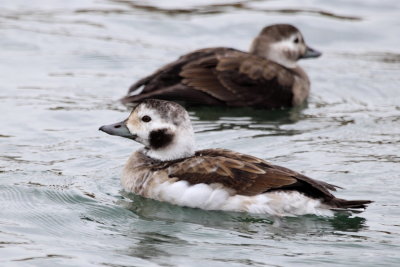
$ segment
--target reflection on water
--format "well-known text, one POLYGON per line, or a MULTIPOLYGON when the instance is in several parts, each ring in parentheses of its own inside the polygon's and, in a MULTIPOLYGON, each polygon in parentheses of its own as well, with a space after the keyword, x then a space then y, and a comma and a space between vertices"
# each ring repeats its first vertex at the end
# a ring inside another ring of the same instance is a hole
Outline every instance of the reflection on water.
POLYGON ((196 116, 198 120, 203 121, 216 121, 221 119, 228 118, 238 121, 238 122, 244 118, 248 118, 248 120, 255 124, 259 123, 274 122, 285 124, 286 123, 294 123, 301 119, 301 111, 306 107, 304 106, 298 107, 290 109, 272 110, 267 111, 262 109, 246 108, 238 108, 216 107, 204 107, 198 106, 196 107, 188 107, 189 112, 191 112, 196 116))
POLYGON ((398 21, 399 1, 311 1, 299 3, 293 0, 216 1, 192 0, 160 1, 95 1, 91 0, 69 1, 43 0, 39 3, 20 0, 3 0, 0 12, 0 71, 1 75, 0 94, 0 201, 0 265, 67 266, 250 266, 349 265, 398 265, 400 232, 398 224, 400 214, 397 204, 400 195, 399 168, 400 119, 398 21), (299 27, 308 41, 325 53, 318 61, 300 61, 312 81, 309 103, 301 108, 269 111, 241 108, 188 107, 195 129, 198 148, 222 147, 254 155, 344 188, 335 193, 340 197, 351 199, 371 199, 375 201, 365 212, 358 214, 337 213, 333 218, 306 216, 280 219, 261 215, 208 211, 179 207, 122 193, 119 181, 121 169, 130 153, 141 146, 135 142, 104 136, 98 132, 98 126, 126 118, 130 110, 118 102, 132 83, 182 54, 201 47, 228 46, 244 50, 248 49, 250 41, 263 26, 273 23, 291 23, 299 27))
POLYGON ((184 208, 174 205, 140 197, 130 193, 122 192, 123 195, 132 201, 120 200, 118 204, 132 211, 142 219, 147 220, 158 220, 169 222, 181 222, 197 224, 212 228, 229 229, 242 232, 247 232, 262 231, 262 233, 269 233, 292 236, 296 234, 313 233, 326 234, 330 234, 334 231, 356 232, 363 229, 366 229, 365 218, 354 216, 350 213, 346 212, 337 212, 334 217, 329 217, 307 216, 279 218, 260 214, 251 214, 231 212, 212 211, 190 208, 184 208))
MULTIPOLYGON (((296 14, 301 13, 324 16, 331 18, 346 20, 361 20, 361 18, 356 16, 348 16, 336 14, 328 11, 315 8, 296 8, 268 9, 250 5, 253 3, 262 2, 259 0, 237 1, 230 3, 223 3, 202 5, 198 5, 193 7, 179 8, 165 8, 154 5, 147 5, 140 1, 122 0, 109 0, 111 1, 128 7, 136 10, 140 10, 148 12, 153 12, 159 14, 164 14, 173 16, 178 15, 207 15, 239 11, 253 11, 269 13, 296 14)), ((94 12, 107 13, 109 12, 124 13, 128 10, 97 10, 81 9, 76 12, 87 12, 89 13, 94 12)))
POLYGON ((369 61, 371 62, 380 61, 384 63, 390 63, 394 64, 394 67, 400 63, 400 54, 384 52, 370 52, 368 53, 357 54, 349 53, 341 53, 340 56, 353 58, 363 60, 369 61))

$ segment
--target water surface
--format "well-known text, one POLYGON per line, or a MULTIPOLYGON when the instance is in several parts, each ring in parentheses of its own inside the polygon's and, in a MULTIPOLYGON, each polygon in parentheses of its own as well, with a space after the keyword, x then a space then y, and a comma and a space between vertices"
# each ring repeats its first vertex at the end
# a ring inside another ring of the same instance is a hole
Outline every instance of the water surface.
POLYGON ((400 261, 400 205, 400 99, 399 0, 374 1, 268 1, 136 1, 114 0, 37 1, 3 0, 0 12, 0 119, 1 123, 0 134, 0 265, 5 266, 225 266, 271 266, 338 265, 351 264, 355 266, 398 265, 400 261), (208 46, 229 46, 246 50, 252 39, 264 25, 279 22, 291 23, 299 27, 310 45, 325 52, 322 58, 302 62, 312 81, 312 92, 308 104, 301 108, 268 112, 250 109, 194 108, 190 110, 196 132, 198 148, 223 147, 254 155, 299 171, 306 175, 345 187, 336 194, 348 199, 371 199, 375 201, 365 212, 358 214, 338 214, 332 218, 309 216, 274 220, 266 216, 209 211, 178 207, 134 196, 122 191, 119 182, 121 169, 129 154, 141 146, 128 140, 107 136, 97 131, 100 125, 118 121, 126 117, 129 111, 117 102, 132 82, 185 52, 208 46))

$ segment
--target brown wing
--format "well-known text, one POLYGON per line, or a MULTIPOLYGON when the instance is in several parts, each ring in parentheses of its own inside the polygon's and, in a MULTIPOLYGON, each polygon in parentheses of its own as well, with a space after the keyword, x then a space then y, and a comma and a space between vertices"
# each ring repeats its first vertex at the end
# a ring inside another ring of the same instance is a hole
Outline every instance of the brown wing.
POLYGON ((182 56, 177 60, 166 65, 156 71, 152 74, 141 79, 131 86, 128 92, 128 95, 120 100, 124 103, 128 103, 140 101, 147 98, 159 98, 167 100, 187 100, 191 102, 198 102, 206 104, 222 104, 219 100, 203 92, 182 83, 182 77, 180 74, 184 66, 191 63, 213 55, 226 53, 228 51, 234 51, 234 49, 221 47, 209 48, 197 50, 191 53, 182 56), (140 90, 140 88, 144 89, 138 94, 135 93, 136 90, 140 90))
POLYGON ((177 60, 161 68, 151 75, 140 80, 131 87, 127 96, 122 99, 123 103, 136 102, 148 98, 158 98, 168 100, 181 100, 193 103, 215 105, 244 106, 256 106, 268 108, 275 108, 285 106, 292 106, 293 93, 292 91, 295 75, 292 71, 266 59, 230 48, 219 47, 198 50, 183 56, 177 60), (133 93, 141 88, 144 90, 139 94, 133 93))
POLYGON ((182 83, 209 94, 231 106, 257 106, 271 108, 286 106, 291 106, 293 95, 292 89, 295 75, 291 70, 285 68, 280 65, 266 59, 261 58, 257 56, 238 51, 227 51, 226 53, 220 54, 214 54, 196 61, 193 61, 183 67, 180 75, 185 78, 182 83))
POLYGON ((221 149, 210 149, 198 151, 193 157, 168 163, 163 163, 162 169, 166 170, 171 178, 176 178, 187 181, 191 184, 205 183, 208 184, 219 183, 234 190, 238 194, 251 196, 266 192, 277 190, 295 190, 303 193, 311 197, 322 199, 326 201, 330 201, 335 198, 328 190, 327 184, 307 177, 298 173, 285 168, 273 165, 263 160, 247 155, 221 149))

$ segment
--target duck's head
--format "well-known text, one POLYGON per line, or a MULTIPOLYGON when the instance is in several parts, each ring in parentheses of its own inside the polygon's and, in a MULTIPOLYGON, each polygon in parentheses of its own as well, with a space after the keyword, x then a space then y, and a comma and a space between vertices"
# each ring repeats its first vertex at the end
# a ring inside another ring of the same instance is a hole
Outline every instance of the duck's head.
POLYGON ((301 33, 297 28, 289 24, 276 24, 263 28, 259 35, 254 40, 250 49, 250 53, 271 60, 288 68, 296 68, 298 59, 319 57, 321 53, 307 46, 301 33))
POLYGON ((116 135, 134 140, 144 145, 146 149, 146 154, 150 157, 158 160, 165 161, 192 156, 194 153, 194 134, 188 113, 183 107, 176 103, 167 101, 151 99, 146 99, 135 107, 127 119, 121 122, 100 127, 98 129, 111 135, 116 135))

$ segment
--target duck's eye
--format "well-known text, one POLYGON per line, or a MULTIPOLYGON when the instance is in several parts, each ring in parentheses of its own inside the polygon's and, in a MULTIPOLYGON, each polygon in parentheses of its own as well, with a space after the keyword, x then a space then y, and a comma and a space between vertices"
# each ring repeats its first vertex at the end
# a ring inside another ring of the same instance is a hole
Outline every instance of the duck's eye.
POLYGON ((152 121, 151 120, 151 117, 146 115, 142 117, 142 121, 147 123, 148 122, 152 121))
POLYGON ((294 43, 297 43, 295 44, 299 43, 299 38, 297 36, 294 40, 294 43))

